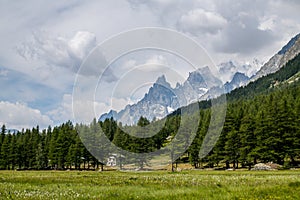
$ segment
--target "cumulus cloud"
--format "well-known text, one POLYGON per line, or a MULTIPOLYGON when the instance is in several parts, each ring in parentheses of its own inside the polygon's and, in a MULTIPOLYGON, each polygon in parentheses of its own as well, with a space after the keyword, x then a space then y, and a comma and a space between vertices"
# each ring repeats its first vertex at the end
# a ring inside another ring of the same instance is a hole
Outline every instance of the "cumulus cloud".
POLYGON ((145 67, 142 67, 138 68, 142 71, 149 72, 158 72, 162 73, 164 70, 165 72, 164 68, 169 66, 170 65, 167 60, 163 55, 153 55, 153 56, 146 60, 144 64, 142 65, 145 67))
POLYGON ((24 104, 17 102, 18 103, 13 103, 5 101, 0 101, 0 124, 4 124, 9 128, 15 128, 21 130, 19 129, 26 128, 32 128, 32 126, 37 125, 38 125, 42 128, 44 128, 48 126, 53 124, 53 121, 47 116, 42 114, 39 110, 35 109, 29 107, 24 104))
MULTIPOLYGON (((6 68, 0 68, 0 73, 2 70, 4 76, 0 76, 0 83, 3 92, 0 93, 0 100, 5 101, 17 102, 20 101, 25 102, 31 107, 37 108, 43 112, 49 108, 54 106, 58 101, 59 96, 61 95, 61 91, 58 90, 39 83, 36 79, 33 79, 25 74, 18 72, 14 70, 10 70, 6 68)), ((38 75, 43 77, 42 73, 38 75)))
POLYGON ((126 69, 131 69, 136 66, 137 62, 135 59, 129 58, 131 59, 126 60, 122 66, 121 65, 122 69, 128 70, 126 69))
MULTIPOLYGON (((59 36, 54 36, 47 32, 38 32, 34 33, 32 40, 23 44, 18 46, 17 50, 20 55, 29 61, 38 60, 42 63, 46 64, 45 68, 53 67, 56 70, 69 70, 73 74, 80 74, 86 76, 102 76, 103 80, 108 82, 112 82, 116 80, 116 78, 113 72, 109 67, 107 69, 108 63, 105 57, 102 53, 99 46, 97 46, 97 40, 95 34, 85 31, 79 31, 71 38, 59 36)), ((49 71, 42 69, 42 67, 39 67, 40 73, 45 72, 49 75, 49 71)))
POLYGON ((151 58, 147 59, 145 63, 149 64, 153 64, 151 63, 155 64, 168 65, 168 62, 166 58, 162 55, 153 55, 151 58))
POLYGON ((72 110, 72 96, 69 94, 64 94, 61 103, 55 108, 51 110, 46 113, 47 115, 51 116, 52 120, 56 122, 62 122, 73 119, 72 110))
POLYGON ((265 30, 261 30, 259 20, 254 16, 247 13, 242 12, 237 15, 238 16, 230 21, 228 25, 220 35, 219 40, 215 41, 215 49, 220 52, 225 53, 234 53, 245 54, 252 53, 259 50, 264 47, 270 44, 276 39, 275 34, 269 29, 265 30))
POLYGON ((300 31, 299 23, 300 15, 298 11, 300 7, 299 2, 294 0, 286 1, 280 0, 274 1, 270 0, 262 1, 238 0, 225 0, 221 1, 215 0, 194 0, 186 1, 182 0, 174 1, 154 0, 144 1, 128 0, 132 5, 141 9, 146 6, 158 17, 164 26, 175 28, 192 36, 210 52, 212 58, 218 63, 234 59, 243 60, 250 60, 255 57, 266 61, 275 53, 292 37, 300 31), (212 21, 216 23, 204 23, 207 18, 220 19, 212 21))
MULTIPOLYGON (((54 109, 46 113, 50 116, 52 120, 57 123, 62 122, 69 120, 71 120, 75 122, 76 123, 89 123, 91 122, 93 118, 97 118, 103 113, 108 111, 112 108, 109 104, 93 100, 94 99, 79 98, 75 98, 70 94, 64 94, 60 105, 59 105, 54 109)), ((121 100, 120 99, 115 99, 114 104, 116 106, 120 105, 117 103, 121 100)), ((122 106, 126 105, 121 99, 122 103, 123 103, 122 106)))
MULTIPOLYGON (((79 76, 84 76, 87 80, 85 90, 95 92, 88 80, 94 80, 99 73, 103 72, 104 87, 99 93, 99 107, 103 110, 107 109, 109 99, 115 83, 131 66, 147 64, 150 58, 139 54, 139 59, 134 58, 126 64, 114 67, 103 71, 98 69, 108 64, 101 52, 95 52, 95 56, 87 61, 85 67, 79 69, 80 64, 95 45, 118 33, 134 28, 154 26, 174 29, 183 32, 192 37, 206 49, 216 64, 230 60, 237 60, 244 61, 251 60, 255 57, 266 61, 275 53, 293 36, 300 31, 300 5, 298 0, 268 0, 264 1, 252 0, 175 0, 144 0, 112 1, 49 1, 37 2, 33 0, 23 1, 6 1, 0 2, 0 38, 2 38, 0 50, 0 64, 9 71, 0 70, 0 85, 7 91, 0 98, 4 102, 8 101, 13 102, 20 101, 25 102, 32 107, 40 109, 42 113, 47 113, 53 121, 69 119, 71 108, 70 96, 64 94, 71 94, 76 72, 80 70, 79 76), (22 72, 14 77, 10 70, 22 72), (19 55, 13 50, 16 45, 19 55)), ((132 79, 149 77, 149 73, 143 73, 136 71, 122 81, 118 83, 131 89, 132 79)), ((175 59, 167 59, 169 66, 180 66, 173 69, 186 78, 191 68, 178 69, 185 64, 175 59)), ((158 56, 151 61, 159 64, 140 68, 139 71, 157 68, 161 73, 167 74, 166 69, 159 69, 162 60, 158 56)), ((128 99, 124 97, 130 93, 117 93, 116 105, 123 103, 128 99)), ((83 111, 86 106, 95 102, 88 103, 85 101, 78 104, 83 111)), ((158 77, 154 72, 152 78, 146 81, 153 82, 158 77)))
POLYGON ((227 25, 227 20, 219 14, 214 12, 207 11, 198 8, 190 11, 186 14, 180 17, 178 24, 179 28, 179 29, 184 30, 183 31, 191 33, 195 35, 198 35, 202 33, 206 33, 215 34, 222 29, 227 25))
MULTIPOLYGON (((28 60, 36 59, 44 62, 48 65, 58 67, 63 67, 69 69, 75 73, 78 71, 81 64, 83 60, 97 44, 96 38, 95 34, 85 31, 78 31, 74 36, 70 38, 59 36, 54 36, 47 32, 43 31, 37 31, 39 32, 34 32, 31 41, 25 42, 17 47, 17 52, 23 57, 28 60)), ((90 72, 91 74, 94 72, 90 72)))
POLYGON ((97 43, 95 34, 88 32, 84 31, 80 31, 75 34, 75 36, 68 41, 69 52, 70 56, 76 57, 78 59, 83 60, 91 50, 92 49, 96 46, 97 43))

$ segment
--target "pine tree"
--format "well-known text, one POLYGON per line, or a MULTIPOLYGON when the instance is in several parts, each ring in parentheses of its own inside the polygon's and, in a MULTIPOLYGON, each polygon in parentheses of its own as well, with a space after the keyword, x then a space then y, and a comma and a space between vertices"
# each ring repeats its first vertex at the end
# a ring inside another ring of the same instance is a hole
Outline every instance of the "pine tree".
POLYGON ((3 142, 5 137, 6 128, 7 127, 3 124, 1 128, 0 139, 0 148, 1 150, 1 146, 3 142))
POLYGON ((10 142, 12 137, 10 133, 9 133, 5 135, 1 148, 0 155, 0 168, 3 169, 8 169, 10 168, 9 163, 10 165, 9 161, 10 155, 10 142))

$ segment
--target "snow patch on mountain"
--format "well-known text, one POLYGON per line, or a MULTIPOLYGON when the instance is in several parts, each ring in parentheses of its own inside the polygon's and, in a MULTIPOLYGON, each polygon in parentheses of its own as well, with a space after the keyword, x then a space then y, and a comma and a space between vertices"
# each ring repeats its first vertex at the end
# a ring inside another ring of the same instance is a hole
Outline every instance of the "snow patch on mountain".
POLYGON ((199 100, 202 100, 204 96, 211 88, 215 87, 219 87, 222 83, 219 79, 214 76, 208 67, 197 69, 197 70, 189 73, 187 80, 181 84, 177 83, 175 88, 171 87, 170 83, 168 83, 164 75, 160 76, 149 90, 140 101, 135 104, 131 105, 127 105, 124 109, 119 112, 111 111, 102 115, 99 119, 100 121, 104 121, 105 119, 113 117, 116 120, 128 125, 136 124, 141 116, 145 117, 150 120, 156 119, 160 119, 171 113, 178 108, 199 100))
POLYGON ((262 62, 255 58, 251 61, 243 62, 245 63, 241 62, 234 61, 224 62, 218 65, 219 71, 221 75, 221 80, 224 82, 222 83, 230 82, 233 78, 236 72, 239 72, 244 74, 249 77, 253 76, 263 65, 263 62, 262 62))

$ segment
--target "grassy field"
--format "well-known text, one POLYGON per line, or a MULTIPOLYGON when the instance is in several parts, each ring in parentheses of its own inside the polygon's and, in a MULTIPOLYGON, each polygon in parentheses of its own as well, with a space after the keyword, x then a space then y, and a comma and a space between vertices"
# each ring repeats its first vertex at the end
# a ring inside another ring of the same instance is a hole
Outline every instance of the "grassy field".
POLYGON ((192 170, 173 173, 164 171, 152 172, 125 172, 109 171, 103 172, 55 171, 0 171, 0 199, 120 199, 222 199, 300 199, 300 171, 273 171, 269 172, 227 171, 198 171, 192 170))

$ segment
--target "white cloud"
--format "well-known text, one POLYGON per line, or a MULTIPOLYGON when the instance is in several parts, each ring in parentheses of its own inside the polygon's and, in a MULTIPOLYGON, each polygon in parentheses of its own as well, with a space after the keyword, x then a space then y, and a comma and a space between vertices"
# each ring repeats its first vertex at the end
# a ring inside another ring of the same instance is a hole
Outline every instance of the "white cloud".
POLYGON ((258 28, 261 30, 272 30, 276 29, 276 25, 277 21, 281 20, 275 15, 270 15, 272 16, 264 16, 260 19, 260 23, 258 28))
POLYGON ((95 34, 89 32, 83 31, 78 31, 75 35, 68 43, 70 54, 76 57, 81 60, 83 60, 94 47, 95 47, 97 43, 95 34))
POLYGON ((276 35, 270 29, 264 30, 260 29, 260 25, 258 17, 248 13, 241 12, 237 14, 236 13, 236 17, 232 17, 225 29, 219 34, 218 40, 214 41, 214 46, 215 50, 221 53, 236 54, 245 55, 252 55, 253 53, 265 48, 272 44, 276 39, 276 35))
MULTIPOLYGON (((101 102, 95 101, 93 99, 79 98, 75 98, 70 94, 64 94, 63 99, 60 105, 56 108, 48 112, 47 111, 47 115, 51 116, 52 120, 57 123, 62 122, 66 122, 64 121, 70 120, 74 121, 76 123, 90 123, 94 117, 96 119, 103 113, 108 111, 112 108, 109 104, 101 102)), ((116 107, 117 105, 118 107, 118 102, 121 100, 115 99, 117 101, 114 101, 116 107)), ((124 101, 122 105, 123 107, 124 105, 124 101)))
POLYGON ((145 61, 145 64, 157 64, 164 65, 168 65, 167 59, 162 55, 153 55, 153 56, 145 61))
POLYGON ((103 113, 103 109, 108 110, 109 107, 109 110, 112 109, 116 111, 119 111, 125 108, 126 105, 129 105, 137 102, 134 102, 130 99, 131 95, 129 95, 129 97, 127 99, 123 98, 118 98, 112 97, 111 100, 111 104, 108 108, 108 106, 102 107, 98 107, 98 112, 96 112, 101 114, 103 113))
POLYGON ((47 115, 51 116, 52 120, 56 122, 64 122, 68 120, 72 120, 73 119, 72 110, 72 96, 69 94, 65 94, 64 93, 63 98, 61 102, 59 106, 58 104, 58 107, 52 110, 47 112, 47 115))
MULTIPOLYGON (((300 31, 300 3, 296 0, 271 0, 261 1, 239 0, 176 0, 147 0, 109 1, 48 1, 38 2, 34 0, 22 1, 13 1, 5 0, 0 2, 0 36, 1 40, 0 55, 0 65, 9 71, 0 70, 1 81, 1 89, 6 92, 0 100, 13 102, 20 101, 25 102, 33 107, 40 104, 47 108, 41 111, 48 114, 55 122, 68 120, 72 114, 70 97, 75 76, 81 62, 88 53, 97 43, 105 40, 113 35, 133 28, 144 27, 160 27, 169 28, 184 32, 193 38, 205 48, 216 64, 230 60, 247 61, 256 57, 261 60, 266 61, 284 45, 292 37, 300 31), (24 56, 27 60, 19 56, 14 49, 17 45, 20 54, 24 56), (60 105, 57 109, 53 110, 56 105, 60 105), (10 73, 13 71, 22 73, 10 73)), ((115 105, 121 105, 127 101, 127 97, 137 86, 155 81, 159 72, 167 74, 167 68, 159 68, 163 65, 169 65, 177 72, 177 76, 167 76, 168 81, 178 80, 178 74, 182 77, 186 77, 191 68, 179 68, 185 63, 171 59, 167 59, 168 63, 158 57, 152 59, 146 56, 137 56, 140 58, 129 60, 123 67, 109 68, 104 74, 103 90, 99 91, 99 110, 106 110, 113 95, 115 105), (146 65, 136 70, 124 78, 124 81, 119 82, 120 86, 131 90, 121 93, 111 94, 118 79, 135 65, 146 65), (158 72, 150 75, 141 71, 145 70, 158 72), (150 79, 142 80, 145 76, 150 79), (148 61, 154 65, 147 65, 148 61)), ((89 60, 88 67, 81 70, 81 75, 85 76, 87 93, 94 92, 88 79, 94 80, 97 76, 95 68, 107 65, 105 58, 100 56, 89 60)), ((77 102, 79 108, 84 112, 84 107, 94 102, 77 102)))
POLYGON ((131 69, 136 66, 137 62, 136 60, 132 59, 128 59, 128 61, 127 59, 123 65, 122 64, 122 69, 128 70, 126 69, 131 69))
POLYGON ((20 45, 17 48, 18 53, 26 59, 29 60, 39 60, 50 66, 67 68, 76 73, 78 70, 80 65, 83 60, 97 44, 96 38, 95 34, 85 31, 78 31, 74 36, 70 38, 59 36, 55 36, 51 35, 51 33, 43 31, 44 32, 35 32, 31 40, 20 45))
POLYGON ((214 12, 207 11, 198 8, 190 11, 186 14, 181 17, 178 23, 180 29, 184 30, 183 31, 191 33, 195 35, 198 35, 202 33, 206 33, 215 34, 219 31, 223 29, 227 24, 227 20, 219 14, 214 12))
POLYGON ((157 72, 158 73, 163 73, 165 71, 164 68, 168 67, 172 68, 171 67, 166 58, 162 55, 153 55, 153 56, 147 59, 143 64, 139 66, 138 70, 145 72, 153 73, 157 72))
POLYGON ((46 128, 48 126, 53 124, 53 121, 47 116, 42 114, 39 110, 30 108, 24 104, 18 102, 16 103, 12 103, 5 101, 0 101, 0 124, 4 124, 9 128, 15 128, 20 130, 23 128, 32 128, 32 126, 38 125, 42 128, 46 128))
POLYGON ((146 5, 160 21, 163 26, 179 29, 192 36, 197 41, 204 46, 214 60, 216 64, 234 59, 239 60, 249 60, 256 58, 266 61, 275 53, 292 37, 298 33, 300 29, 299 24, 300 14, 298 11, 300 7, 299 1, 293 0, 286 1, 280 0, 253 1, 247 0, 193 0, 187 1, 183 0, 173 1, 148 0, 141 1, 133 0, 129 0, 133 6, 142 10, 146 5), (212 13, 223 18, 228 23, 217 23, 219 26, 209 29, 210 23, 208 23, 206 28, 202 26, 205 18, 197 17, 197 15, 201 16, 201 11, 212 13), (181 22, 185 19, 185 23, 181 22))

